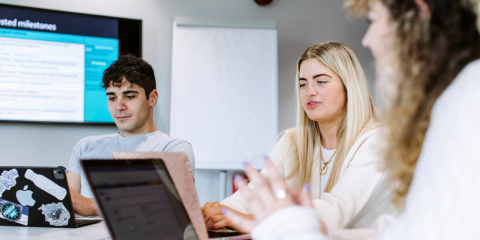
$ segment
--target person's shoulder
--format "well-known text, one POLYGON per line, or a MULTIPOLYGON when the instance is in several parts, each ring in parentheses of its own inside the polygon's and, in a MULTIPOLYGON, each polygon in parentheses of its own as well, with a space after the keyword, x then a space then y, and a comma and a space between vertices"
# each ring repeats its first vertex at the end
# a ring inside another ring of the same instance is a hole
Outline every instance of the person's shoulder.
POLYGON ((173 142, 180 143, 186 143, 190 144, 189 142, 185 140, 180 138, 172 137, 165 133, 160 131, 158 131, 151 133, 152 134, 148 136, 149 140, 154 139, 161 141, 173 142))
POLYGON ((291 143, 296 141, 296 128, 291 128, 286 130, 285 130, 281 133, 279 135, 274 142, 272 151, 277 152, 279 151, 284 152, 285 155, 291 147, 291 143))
POLYGON ((366 128, 361 136, 357 138, 357 139, 349 150, 348 153, 347 158, 351 158, 355 156, 363 158, 368 155, 365 159, 375 160, 378 159, 380 153, 379 149, 382 149, 384 142, 385 136, 387 129, 383 126, 377 123, 373 123, 370 127, 366 128))
POLYGON ((163 149, 168 152, 169 151, 175 151, 179 148, 191 148, 191 144, 187 141, 183 139, 179 138, 171 137, 165 133, 158 131, 151 133, 148 137, 148 141, 159 142, 158 146, 162 146, 163 149))
MULTIPOLYGON (((476 79, 478 80, 478 76, 480 76, 480 59, 470 62, 466 67, 465 65, 464 69, 458 74, 457 78, 460 79, 468 79, 472 80, 476 79)), ((476 82, 474 83, 478 83, 478 81, 474 81, 476 82)))
POLYGON ((278 164, 279 164, 287 160, 287 159, 291 159, 291 154, 295 152, 295 149, 296 145, 291 143, 296 143, 296 128, 292 128, 284 131, 278 136, 276 140, 272 145, 273 146, 270 152, 270 157, 278 164))
POLYGON ((373 122, 363 130, 363 133, 359 136, 355 142, 355 144, 361 144, 361 143, 366 141, 375 142, 380 141, 383 136, 386 132, 387 128, 379 123, 375 122, 373 122))
POLYGON ((297 132, 297 128, 295 127, 293 128, 291 128, 284 131, 278 136, 277 141, 277 142, 281 142, 284 144, 290 143, 296 140, 297 132))
POLYGON ((440 101, 445 100, 443 101, 448 101, 452 98, 457 98, 461 96, 464 98, 480 98, 480 94, 478 94, 480 90, 480 60, 473 61, 463 68, 461 72, 456 76, 454 80, 450 85, 439 98, 440 101))
MULTIPOLYGON (((458 90, 462 91, 467 89, 473 92, 474 91, 477 93, 480 87, 480 59, 478 60, 473 61, 463 68, 461 72, 457 75, 455 79, 451 85, 453 90, 459 88, 458 90)), ((478 96, 478 94, 474 95, 478 96)))
MULTIPOLYGON (((465 117, 461 114, 468 114, 472 113, 472 110, 480 108, 480 60, 473 61, 463 68, 461 72, 457 75, 453 81, 437 99, 432 110, 432 119, 440 119, 444 118, 446 112, 456 113, 455 116, 465 117)), ((451 117, 447 119, 452 119, 452 115, 451 117)))
POLYGON ((116 133, 114 134, 109 134, 94 136, 88 136, 81 139, 77 142, 77 145, 86 146, 90 144, 105 140, 106 139, 110 139, 115 138, 117 134, 116 133))
POLYGON ((77 142, 73 149, 73 154, 77 155, 78 159, 87 151, 92 147, 98 146, 102 142, 110 142, 110 139, 114 138, 117 134, 105 134, 107 135, 93 136, 88 136, 81 139, 77 142))
POLYGON ((189 145, 190 147, 191 143, 183 139, 179 138, 175 138, 169 137, 169 144, 173 144, 177 145, 181 144, 182 145, 189 145))

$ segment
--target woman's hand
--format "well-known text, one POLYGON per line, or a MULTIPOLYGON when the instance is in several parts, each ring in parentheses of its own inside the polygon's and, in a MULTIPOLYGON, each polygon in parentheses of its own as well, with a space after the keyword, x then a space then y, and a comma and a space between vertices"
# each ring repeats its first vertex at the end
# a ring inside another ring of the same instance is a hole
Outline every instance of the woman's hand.
POLYGON ((249 219, 253 219, 253 215, 249 214, 244 214, 234 210, 222 205, 218 202, 214 202, 212 203, 208 202, 201 208, 203 215, 204 219, 207 229, 217 229, 226 227, 230 227, 242 233, 250 233, 249 229, 245 229, 232 223, 229 219, 226 218, 221 209, 227 208, 231 211, 244 218, 249 219))
POLYGON ((253 193, 247 186, 241 177, 235 177, 235 181, 240 188, 241 193, 250 205, 255 218, 253 219, 247 218, 228 208, 223 208, 222 211, 231 224, 251 232, 256 225, 275 212, 279 210, 290 206, 297 205, 308 207, 313 207, 312 201, 309 192, 309 186, 305 185, 300 193, 298 193, 286 184, 271 161, 268 158, 265 162, 266 173, 266 177, 261 174, 249 164, 246 165, 245 171, 251 181, 255 185, 258 198, 253 193))

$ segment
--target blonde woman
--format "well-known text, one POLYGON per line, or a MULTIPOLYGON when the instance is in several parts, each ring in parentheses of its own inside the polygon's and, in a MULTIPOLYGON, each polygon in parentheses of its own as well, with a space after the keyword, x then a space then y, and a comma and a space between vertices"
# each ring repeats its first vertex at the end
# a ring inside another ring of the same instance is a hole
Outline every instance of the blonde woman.
MULTIPOLYGON (((381 158, 376 150, 380 143, 381 130, 374 118, 376 110, 368 90, 366 78, 354 52, 345 44, 338 42, 324 42, 308 48, 302 55, 297 64, 297 76, 296 83, 298 107, 297 127, 286 131, 275 146, 270 155, 285 182, 297 190, 306 184, 310 184, 311 194, 317 214, 326 224, 337 227, 351 227, 355 228, 370 226, 377 215, 393 212, 386 193, 379 196, 377 208, 357 216, 381 177, 379 166, 381 158)), ((221 203, 208 203, 202 208, 207 227, 211 229, 231 227, 244 233, 250 230, 232 224, 222 213, 222 207, 226 207, 249 218, 253 217, 250 206, 241 194, 235 193, 221 203)))

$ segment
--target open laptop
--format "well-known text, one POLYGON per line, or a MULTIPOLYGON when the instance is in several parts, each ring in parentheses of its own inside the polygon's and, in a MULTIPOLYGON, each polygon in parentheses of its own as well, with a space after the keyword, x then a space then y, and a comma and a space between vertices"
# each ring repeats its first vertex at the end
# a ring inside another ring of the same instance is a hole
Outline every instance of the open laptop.
POLYGON ((95 219, 78 219, 74 213, 64 167, 13 167, 0 167, 0 225, 13 226, 55 227, 73 228, 98 222, 101 220, 95 219))
POLYGON ((83 169, 94 194, 98 205, 113 239, 179 239, 192 240, 197 239, 201 240, 212 239, 250 239, 249 235, 243 235, 235 231, 217 232, 207 231, 204 222, 194 183, 193 176, 187 156, 183 153, 114 153, 114 157, 122 158, 122 154, 126 154, 124 159, 108 160, 81 160, 83 169))

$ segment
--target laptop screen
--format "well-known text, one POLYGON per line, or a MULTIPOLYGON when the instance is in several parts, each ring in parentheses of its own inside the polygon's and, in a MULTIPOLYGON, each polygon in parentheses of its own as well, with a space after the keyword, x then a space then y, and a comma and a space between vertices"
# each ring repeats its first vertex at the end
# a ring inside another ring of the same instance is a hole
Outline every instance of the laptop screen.
POLYGON ((169 174, 162 160, 86 160, 82 163, 100 208, 101 208, 113 238, 118 239, 169 239, 173 240, 186 239, 197 239, 194 229, 169 174))

